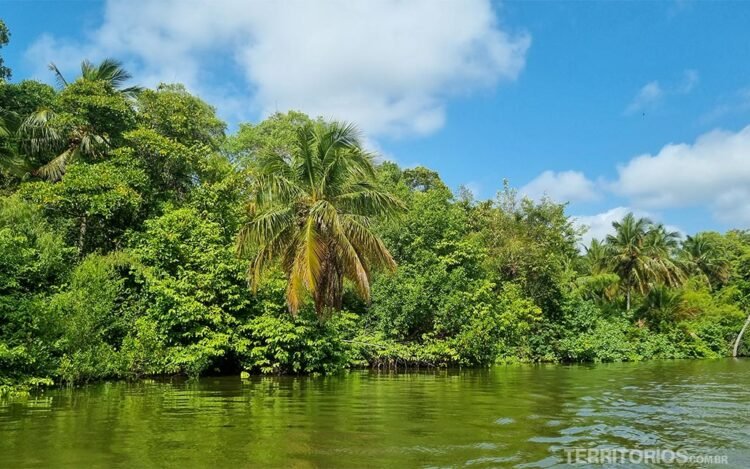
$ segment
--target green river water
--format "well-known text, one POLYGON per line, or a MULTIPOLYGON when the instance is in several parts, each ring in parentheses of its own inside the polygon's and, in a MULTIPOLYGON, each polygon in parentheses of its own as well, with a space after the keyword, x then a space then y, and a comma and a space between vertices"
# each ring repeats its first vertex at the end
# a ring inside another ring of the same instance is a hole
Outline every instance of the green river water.
MULTIPOLYGON (((499 366, 491 369, 400 373, 354 372, 338 376, 260 378, 242 380, 238 377, 203 378, 197 381, 180 380, 104 383, 76 389, 54 389, 26 399, 0 402, 0 467, 212 467, 548 467, 566 464, 571 449, 677 450, 690 455, 724 455, 730 467, 750 467, 750 360, 683 361, 585 366, 499 366)), ((705 467, 694 460, 688 467, 705 467)))

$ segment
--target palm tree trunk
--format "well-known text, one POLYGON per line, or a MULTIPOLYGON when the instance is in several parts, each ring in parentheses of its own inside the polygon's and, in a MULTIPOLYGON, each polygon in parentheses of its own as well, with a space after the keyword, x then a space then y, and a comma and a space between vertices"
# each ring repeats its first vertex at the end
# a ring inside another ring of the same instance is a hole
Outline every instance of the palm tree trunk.
POLYGON ((749 314, 740 332, 735 341, 733 349, 733 357, 737 357, 738 352, 741 341, 744 334, 750 324, 750 314, 749 314))
POLYGON ((628 312, 630 311, 631 303, 631 292, 632 286, 630 280, 627 285, 626 294, 626 311, 628 312))

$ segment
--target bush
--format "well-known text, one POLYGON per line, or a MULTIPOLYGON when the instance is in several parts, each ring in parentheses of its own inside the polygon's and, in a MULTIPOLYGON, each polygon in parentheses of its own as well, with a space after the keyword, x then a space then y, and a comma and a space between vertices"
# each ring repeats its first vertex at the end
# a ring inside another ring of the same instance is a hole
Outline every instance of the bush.
POLYGON ((286 312, 276 315, 271 313, 252 318, 238 328, 234 347, 243 369, 250 371, 258 371, 265 374, 297 373, 329 373, 341 370, 349 366, 352 358, 351 332, 355 316, 350 313, 342 312, 323 322, 319 321, 313 311, 305 311, 297 317, 292 317, 286 312))
POLYGON ((238 324, 237 318, 246 316, 251 305, 250 296, 245 279, 246 264, 235 256, 233 248, 225 242, 221 227, 190 206, 167 211, 163 216, 146 222, 146 231, 135 238, 132 252, 139 264, 137 274, 140 290, 142 309, 149 322, 142 322, 129 343, 135 358, 160 340, 167 357, 142 363, 143 369, 138 372, 155 371, 162 373, 184 372, 194 376, 210 370, 227 357, 231 349, 232 332, 238 324))
POLYGON ((121 252, 108 255, 89 255, 73 272, 67 289, 53 297, 50 304, 50 310, 62 327, 62 334, 59 345, 62 355, 57 373, 64 382, 82 382, 107 378, 125 376, 127 370, 119 352, 125 338, 129 333, 135 314, 130 306, 130 298, 126 289, 126 278, 124 274, 130 270, 131 259, 121 252))
POLYGON ((36 207, 16 197, 0 198, 0 388, 4 389, 3 393, 11 391, 17 383, 23 388, 46 382, 53 376, 56 365, 56 343, 59 336, 59 324, 50 316, 46 307, 51 287, 63 277, 74 251, 65 246, 61 233, 48 224, 36 207))

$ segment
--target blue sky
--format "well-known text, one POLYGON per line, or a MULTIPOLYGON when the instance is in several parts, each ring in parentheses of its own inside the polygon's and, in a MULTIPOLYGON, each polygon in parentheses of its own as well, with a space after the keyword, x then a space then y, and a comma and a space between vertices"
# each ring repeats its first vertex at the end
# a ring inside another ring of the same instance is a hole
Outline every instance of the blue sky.
POLYGON ((0 0, 0 15, 12 30, 12 42, 1 52, 14 71, 14 80, 33 77, 50 81, 46 66, 51 59, 72 76, 80 59, 112 56, 123 60, 141 84, 180 81, 212 103, 229 122, 256 121, 274 110, 294 109, 357 122, 366 133, 368 144, 404 166, 421 164, 437 170, 453 188, 465 184, 480 197, 492 197, 505 178, 530 197, 548 196, 570 203, 569 211, 600 237, 612 221, 632 209, 689 233, 705 229, 749 228, 750 222, 750 45, 750 2, 562 2, 391 0, 362 2, 288 0, 280 3, 235 0, 142 2, 121 0, 40 2, 0 0))

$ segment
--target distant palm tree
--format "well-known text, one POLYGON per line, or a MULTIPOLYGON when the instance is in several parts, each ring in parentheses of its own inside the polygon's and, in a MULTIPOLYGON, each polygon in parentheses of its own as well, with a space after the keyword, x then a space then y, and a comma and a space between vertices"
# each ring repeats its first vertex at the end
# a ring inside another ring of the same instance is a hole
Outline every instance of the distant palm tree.
MULTIPOLYGON (((77 123, 72 126, 60 127, 55 125, 56 113, 49 109, 40 109, 27 117, 20 126, 18 132, 22 148, 31 154, 52 152, 57 155, 44 165, 35 169, 33 173, 51 181, 58 181, 63 177, 67 164, 82 156, 99 156, 107 151, 110 145, 107 135, 99 132, 88 123, 77 123)), ((141 91, 140 87, 134 86, 122 88, 123 84, 132 77, 123 67, 120 62, 112 59, 106 59, 96 66, 86 60, 81 63, 81 75, 77 80, 88 81, 103 81, 114 90, 125 95, 131 96, 141 91)), ((49 67, 55 74, 61 86, 66 87, 70 84, 64 77, 56 65, 52 63, 49 67)))
POLYGON ((380 238, 373 232, 370 225, 372 217, 393 217, 403 210, 403 204, 392 195, 376 187, 372 156, 361 148, 358 132, 351 124, 315 122, 299 127, 291 154, 270 153, 259 157, 250 210, 251 219, 242 229, 238 238, 238 248, 241 254, 257 249, 248 273, 252 283, 256 288, 263 270, 271 263, 278 260, 288 279, 286 298, 290 312, 297 313, 306 291, 311 294, 319 317, 331 308, 341 309, 345 278, 353 282, 362 298, 369 299, 371 267, 380 266, 393 270, 396 264, 380 238))
POLYGON ((645 241, 645 253, 649 257, 654 275, 652 280, 660 282, 669 287, 675 287, 680 285, 684 282, 685 276, 681 264, 675 260, 680 244, 680 234, 675 231, 668 231, 663 224, 656 224, 651 227, 648 232, 645 241))
POLYGON ((721 249, 710 237, 703 233, 700 233, 693 236, 687 236, 686 240, 683 242, 680 254, 686 268, 691 273, 703 277, 709 284, 712 287, 725 284, 728 280, 730 272, 730 264, 721 249))
POLYGON ((630 310, 632 293, 634 289, 643 294, 647 292, 650 286, 656 282, 663 282, 669 285, 676 285, 680 283, 683 277, 679 268, 673 259, 672 254, 677 245, 679 235, 675 232, 669 232, 661 225, 654 225, 648 218, 637 218, 630 212, 619 222, 614 222, 615 234, 607 236, 606 241, 610 268, 618 275, 623 283, 626 297, 626 310, 630 310))
POLYGON ((584 262, 584 266, 586 270, 586 275, 580 276, 575 279, 573 286, 583 297, 599 302, 610 302, 617 294, 617 289, 620 279, 617 274, 611 273, 609 263, 609 252, 606 245, 597 239, 593 239, 588 247, 585 248, 584 262))
MULTIPOLYGON (((87 60, 81 61, 81 74, 79 79, 91 81, 103 81, 107 83, 114 89, 124 94, 131 95, 135 95, 144 89, 139 86, 133 86, 122 88, 125 83, 132 78, 132 75, 122 67, 122 63, 114 59, 106 58, 96 65, 87 60)), ((64 77, 60 70, 54 63, 50 63, 48 67, 55 75, 58 82, 61 86, 65 87, 70 84, 64 77)))
POLYGON ((626 309, 630 311, 632 288, 645 283, 646 273, 648 269, 643 247, 648 229, 651 223, 649 219, 643 218, 636 219, 633 214, 629 213, 619 222, 614 222, 615 234, 607 236, 606 241, 609 254, 609 261, 613 271, 621 278, 624 283, 626 295, 626 309))
POLYGON ((592 239, 592 240, 589 246, 585 248, 585 256, 586 266, 590 275, 596 275, 604 272, 607 270, 608 258, 607 246, 598 239, 592 239))

